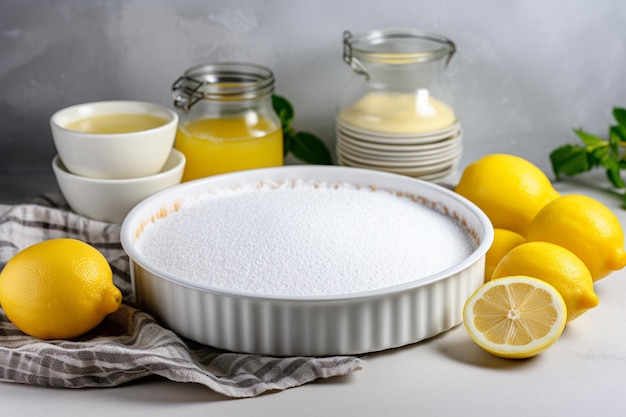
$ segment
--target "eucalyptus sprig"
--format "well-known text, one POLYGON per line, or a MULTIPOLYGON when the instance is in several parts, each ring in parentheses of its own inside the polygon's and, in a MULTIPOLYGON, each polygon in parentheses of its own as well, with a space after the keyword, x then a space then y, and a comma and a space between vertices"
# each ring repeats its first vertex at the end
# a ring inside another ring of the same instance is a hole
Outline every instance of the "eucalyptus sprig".
POLYGON ((273 107, 281 121, 283 133, 283 137, 284 155, 286 156, 290 153, 298 159, 306 163, 328 165, 332 164, 332 157, 324 142, 312 133, 304 132, 298 132, 291 126, 295 113, 293 107, 287 99, 278 95, 272 95, 272 101, 273 107))
MULTIPOLYGON (((582 142, 582 145, 576 144, 568 144, 557 148, 551 152, 550 157, 552 167, 557 179, 563 174, 571 176, 590 171, 595 168, 605 168, 606 177, 615 188, 622 189, 626 188, 626 184, 621 176, 621 170, 626 168, 626 108, 613 108, 613 114, 616 124, 609 126, 608 140, 589 133, 581 129, 574 129, 575 133, 582 142)), ((622 193, 623 199, 626 205, 626 193, 622 193)))

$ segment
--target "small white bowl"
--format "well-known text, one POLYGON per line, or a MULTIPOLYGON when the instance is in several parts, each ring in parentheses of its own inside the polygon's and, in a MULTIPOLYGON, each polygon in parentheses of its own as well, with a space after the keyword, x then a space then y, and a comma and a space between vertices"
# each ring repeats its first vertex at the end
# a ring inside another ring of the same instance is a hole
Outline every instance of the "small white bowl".
POLYGON ((128 212, 137 204, 148 196, 180 183, 186 161, 184 155, 173 148, 161 172, 147 177, 115 180, 98 179, 79 176, 69 172, 58 155, 54 157, 52 165, 59 187, 61 191, 71 208, 77 213, 96 220, 117 223, 121 223, 128 212))
POLYGON ((163 167, 169 155, 174 143, 178 121, 178 115, 170 109, 156 104, 136 101, 102 101, 75 105, 60 110, 51 116, 50 123, 54 142, 58 153, 66 168, 71 172, 80 176, 105 179, 125 179, 142 177, 158 173, 163 167), (68 129, 67 126, 74 122, 91 117, 117 114, 147 114, 166 119, 166 124, 151 129, 127 133, 103 134, 82 132, 68 129))

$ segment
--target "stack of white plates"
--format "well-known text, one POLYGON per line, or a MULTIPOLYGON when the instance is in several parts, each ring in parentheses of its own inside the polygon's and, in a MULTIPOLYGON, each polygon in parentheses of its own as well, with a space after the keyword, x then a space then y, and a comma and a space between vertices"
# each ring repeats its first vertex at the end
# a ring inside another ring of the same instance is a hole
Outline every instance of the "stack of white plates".
POLYGON ((459 122, 447 128, 436 131, 412 134, 388 134, 363 130, 337 120, 336 129, 336 147, 337 161, 339 165, 371 169, 401 174, 430 181, 437 181, 447 177, 455 172, 463 149, 463 133, 459 122))

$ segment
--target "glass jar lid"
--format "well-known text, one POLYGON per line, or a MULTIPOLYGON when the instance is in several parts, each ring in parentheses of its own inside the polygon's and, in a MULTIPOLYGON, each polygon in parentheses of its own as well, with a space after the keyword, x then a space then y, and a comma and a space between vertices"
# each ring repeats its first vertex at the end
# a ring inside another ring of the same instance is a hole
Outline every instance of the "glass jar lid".
POLYGON ((214 64, 205 64, 193 67, 189 69, 172 84, 172 95, 175 107, 187 111, 200 100, 229 101, 236 101, 256 99, 272 94, 274 90, 274 76, 270 69, 260 65, 244 63, 218 63, 214 64))
POLYGON ((344 47, 343 56, 344 61, 350 66, 352 70, 360 74, 367 75, 363 62, 390 64, 402 64, 421 63, 438 60, 444 58, 446 66, 456 51, 456 45, 449 39, 442 35, 426 31, 414 29, 382 29, 355 35, 348 31, 344 31, 343 42, 344 47))

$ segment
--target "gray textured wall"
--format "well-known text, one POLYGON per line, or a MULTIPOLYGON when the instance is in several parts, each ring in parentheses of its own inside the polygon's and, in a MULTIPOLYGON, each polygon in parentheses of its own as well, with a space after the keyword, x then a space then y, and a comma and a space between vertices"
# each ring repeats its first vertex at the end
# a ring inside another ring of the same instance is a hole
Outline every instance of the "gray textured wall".
POLYGON ((621 0, 522 1, 482 0, 396 0, 374 1, 344 0, 179 0, 120 0, 98 1, 58 0, 0 0, 0 175, 51 175, 50 162, 55 152, 48 126, 49 116, 59 108, 81 102, 108 99, 139 99, 170 105, 170 84, 186 67, 205 62, 228 60, 251 61, 269 66, 276 72, 277 92, 290 98, 297 110, 296 127, 317 133, 332 147, 335 105, 340 91, 352 74, 341 60, 341 33, 346 29, 356 32, 377 28, 405 26, 424 28, 443 33, 455 41, 459 49, 447 73, 465 129, 466 148, 481 146, 481 153, 505 151, 523 155, 549 171, 548 151, 566 141, 576 140, 570 129, 581 126, 597 133, 604 133, 611 119, 612 106, 626 106, 626 4, 621 0))

